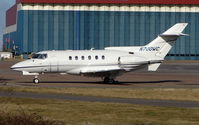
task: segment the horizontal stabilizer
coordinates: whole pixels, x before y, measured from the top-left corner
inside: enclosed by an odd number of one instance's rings
[[[161,34],[158,36],[165,37],[176,37],[185,36],[189,36],[189,34],[179,33],[174,33],[172,34]]]

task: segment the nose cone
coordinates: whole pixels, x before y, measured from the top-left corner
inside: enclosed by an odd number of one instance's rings
[[[17,63],[11,67],[12,70],[19,71],[26,71],[29,66],[30,68],[31,63],[32,65],[31,60],[27,60],[25,61],[24,61]]]
[[[21,62],[18,63],[10,67],[12,70],[19,71],[23,71],[21,70],[23,65],[22,64]]]

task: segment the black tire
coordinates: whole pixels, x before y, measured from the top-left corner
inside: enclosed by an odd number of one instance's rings
[[[110,83],[114,84],[115,82],[115,80],[113,79],[109,79],[109,83]]]
[[[111,79],[107,77],[104,78],[104,83],[110,83],[114,84],[115,82],[115,80],[113,79]]]
[[[110,79],[107,77],[104,78],[104,83],[109,83]]]
[[[34,84],[39,84],[39,79],[38,78],[34,78],[33,81]]]

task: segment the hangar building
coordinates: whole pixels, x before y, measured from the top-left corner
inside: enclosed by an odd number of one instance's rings
[[[16,4],[6,12],[6,27],[3,34],[4,49],[7,49],[11,51],[15,51],[19,54],[27,54],[34,52],[45,50],[62,50],[71,49],[69,50],[89,49],[93,48],[98,49],[102,49],[109,46],[127,46],[144,45],[157,37],[157,35],[169,28],[177,22],[185,22],[190,23],[184,32],[191,35],[188,37],[183,37],[178,40],[171,52],[167,55],[167,59],[198,60],[199,56],[199,0],[16,0]]]

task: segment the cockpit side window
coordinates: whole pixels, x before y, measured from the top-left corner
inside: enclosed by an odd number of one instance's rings
[[[47,58],[47,54],[34,54],[32,57],[32,59],[46,59]]]

